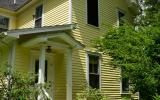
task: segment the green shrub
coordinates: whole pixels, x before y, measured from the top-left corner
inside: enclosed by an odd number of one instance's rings
[[[160,95],[156,94],[153,98],[153,100],[160,100]]]
[[[77,94],[76,99],[77,100],[107,100],[107,97],[103,94],[99,91],[101,90],[90,88],[85,88],[82,92]]]

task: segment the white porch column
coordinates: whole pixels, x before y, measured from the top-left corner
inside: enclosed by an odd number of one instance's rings
[[[45,71],[45,54],[46,50],[45,46],[42,46],[40,51],[39,62],[39,67],[38,80],[39,85],[40,84],[44,83]]]
[[[38,78],[38,84],[43,84],[44,83],[44,79],[45,75],[44,77],[45,73],[45,50],[46,50],[45,46],[42,46],[40,49],[39,61],[39,65]],[[43,95],[41,93],[38,97],[38,100],[42,100]]]
[[[66,55],[67,59],[66,57],[67,62],[66,67],[66,100],[72,100],[72,50],[71,49],[67,49],[67,53],[66,51],[67,55],[66,53],[67,57]]]

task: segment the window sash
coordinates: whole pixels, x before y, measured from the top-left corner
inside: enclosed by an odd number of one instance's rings
[[[125,15],[122,11],[118,11],[118,16],[119,26],[123,26],[124,22],[124,19],[123,19]]]
[[[42,25],[42,17],[43,9],[43,5],[41,5],[37,7],[36,10],[35,15],[36,13],[35,18],[35,27],[41,27]]]
[[[40,19],[36,19],[35,22],[35,27],[38,28],[36,27],[41,27],[42,25],[42,18],[38,18]]]
[[[8,30],[9,24],[9,18],[2,16],[0,16],[0,32],[3,32]]]
[[[90,55],[89,53],[88,58],[88,66],[89,72],[88,70],[89,75],[88,73],[89,77],[89,84],[92,88],[96,88],[99,89],[100,87],[100,81],[99,66],[99,56],[95,55]]]
[[[87,24],[88,24],[98,27],[99,25],[99,13],[98,0],[87,0]]]

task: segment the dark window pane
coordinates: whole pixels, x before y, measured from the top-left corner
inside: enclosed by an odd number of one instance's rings
[[[98,66],[99,66],[97,62],[95,65],[94,63],[94,73],[97,73],[98,75]]]
[[[41,27],[42,25],[42,18],[43,6],[41,6],[43,5],[39,6],[36,8],[36,12],[35,15],[36,13],[35,18],[35,27]]]
[[[35,21],[35,27],[37,28],[42,26],[42,19],[40,18],[36,20]]]
[[[93,68],[92,64],[89,64],[89,72],[92,73],[93,73]]]
[[[36,60],[35,63],[35,76],[36,74],[35,79],[35,83],[38,83],[38,79],[39,67],[39,60]],[[46,83],[47,81],[47,80],[48,74],[47,76],[48,72],[48,62],[49,61],[45,60],[45,79],[44,79]]]
[[[119,26],[122,26],[124,23],[124,19],[122,18],[126,15],[120,11],[118,11],[118,14]]]
[[[129,90],[129,79],[127,78],[122,78],[122,91],[124,92],[128,92]]]
[[[36,17],[35,15],[36,19],[40,17],[42,17],[43,6],[41,5],[40,7],[39,5],[36,9]]]
[[[36,60],[35,63],[35,75],[36,75],[35,79],[35,83],[38,83],[38,79],[39,67],[39,60]]]
[[[98,90],[99,86],[99,71],[98,73],[99,67],[99,57],[95,55],[89,55],[89,85],[93,88],[97,88]]]
[[[99,89],[99,75],[90,74],[89,77],[90,86],[93,88]]]
[[[48,61],[46,59],[45,64],[45,82],[47,82],[47,80],[48,74],[47,76],[48,72]]]
[[[7,31],[9,26],[9,18],[3,17],[5,16],[0,16],[0,32]]]
[[[87,23],[98,27],[99,26],[98,15],[98,0],[87,0]]]

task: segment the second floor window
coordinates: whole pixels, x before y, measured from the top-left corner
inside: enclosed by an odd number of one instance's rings
[[[99,12],[98,7],[98,0],[87,0],[87,24],[88,24],[98,27],[99,25],[99,20],[98,13],[99,13],[98,10]]]
[[[35,17],[35,27],[41,27],[42,25],[42,20],[43,6],[41,5],[36,8]]]
[[[0,16],[0,32],[3,32],[8,30],[9,26],[9,18],[2,16]]]
[[[124,19],[125,15],[122,11],[118,11],[118,22],[119,26],[123,26],[124,22]]]
[[[90,55],[89,53],[88,57],[89,63],[88,61],[89,64],[88,65],[89,69],[88,67],[89,71],[89,86],[93,88],[99,89],[100,87],[100,81],[99,66],[99,56],[95,55]]]

